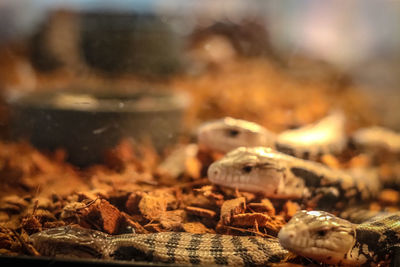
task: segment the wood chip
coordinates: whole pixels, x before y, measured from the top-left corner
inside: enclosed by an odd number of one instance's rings
[[[11,195],[9,196],[3,197],[0,202],[0,210],[1,210],[13,213],[18,213],[22,211],[23,209],[27,207],[29,203],[27,201],[20,197],[16,195]]]
[[[100,197],[99,196],[97,193],[88,191],[84,191],[86,192],[78,192],[77,195],[78,196],[77,201],[82,202],[80,201],[88,200],[93,201]]]
[[[170,231],[177,230],[181,229],[183,221],[185,221],[186,217],[186,212],[183,210],[175,210],[171,211],[167,211],[161,216],[159,220],[162,227],[165,229]]]
[[[121,212],[122,219],[121,220],[120,227],[121,229],[125,229],[129,227],[133,228],[135,231],[135,233],[142,234],[147,232],[141,224],[137,222],[130,216],[126,213],[125,212]]]
[[[1,249],[5,249],[9,250],[10,249],[14,246],[15,248],[15,241],[12,237],[12,233],[7,233],[6,231],[2,232],[4,231],[0,232],[0,247]]]
[[[60,219],[65,220],[69,222],[76,222],[78,216],[81,215],[81,211],[82,211],[87,208],[87,204],[80,202],[73,202],[66,204],[62,211],[60,215]]]
[[[374,211],[381,211],[382,209],[381,205],[376,202],[372,202],[371,204],[370,202],[369,209],[369,210]]]
[[[234,215],[239,214],[244,212],[246,208],[246,201],[244,197],[234,199],[225,201],[222,206],[221,208],[221,212],[220,219],[221,220],[223,224],[229,225],[231,221],[231,217]]]
[[[247,213],[243,214],[233,215],[231,219],[231,224],[235,226],[246,227],[253,227],[257,221],[258,227],[262,227],[268,224],[266,223],[272,222],[272,221],[271,217],[265,214],[259,213]]]
[[[150,232],[161,232],[165,231],[163,230],[161,225],[157,223],[153,224],[150,224],[144,225],[145,230],[149,231]]]
[[[138,206],[140,211],[143,216],[149,220],[158,220],[166,210],[167,208],[167,203],[165,199],[161,197],[152,196],[147,194],[141,198],[141,199]]]
[[[221,194],[215,193],[214,190],[215,189],[213,185],[207,185],[198,189],[194,189],[194,191],[200,193],[204,196],[210,199],[218,201],[224,199],[224,196]]]
[[[285,215],[285,219],[288,220],[293,217],[295,213],[301,209],[298,203],[294,202],[289,200],[289,201],[286,202],[283,207],[283,211]]]
[[[189,206],[184,209],[190,214],[195,215],[200,217],[211,218],[211,219],[215,217],[216,217],[216,212],[211,210],[197,207]]]
[[[249,192],[244,192],[246,191],[240,192],[236,190],[235,192],[235,196],[238,197],[244,197],[246,200],[246,202],[250,202],[256,199],[256,194]]]
[[[95,204],[89,206],[88,213],[81,218],[86,221],[85,222],[89,224],[96,229],[101,230],[109,234],[114,234],[118,233],[119,229],[120,221],[121,223],[122,216],[120,212],[116,207],[112,205],[106,200],[103,199],[98,202],[94,203]]]
[[[42,225],[36,216],[29,216],[29,217],[22,219],[21,224],[22,228],[26,230],[29,234],[32,234],[38,232],[42,230]]]
[[[34,214],[34,215],[42,224],[49,221],[55,221],[57,220],[55,216],[51,211],[43,209],[37,209],[33,212]]]
[[[31,202],[36,203],[37,208],[41,209],[45,209],[50,210],[54,208],[54,204],[52,200],[48,198],[42,197],[38,197],[31,200],[33,201]]]
[[[43,224],[43,228],[46,229],[58,227],[64,226],[67,224],[63,221],[56,221],[54,222],[46,222]]]
[[[398,191],[391,189],[385,189],[381,191],[379,197],[379,202],[386,205],[394,205],[398,203],[399,203],[400,197],[400,195]]]
[[[275,219],[280,217],[275,217],[273,218],[270,216],[266,214],[258,213],[247,213],[245,214],[240,214],[232,216],[231,220],[231,224],[235,226],[242,227],[252,227],[256,224],[260,227],[264,227],[269,229],[277,233],[284,224],[284,220],[277,219]]]
[[[191,222],[187,223],[183,223],[182,226],[182,227],[186,233],[187,232],[197,234],[211,233],[215,233],[215,231],[211,229],[208,228],[203,224],[199,222]]]
[[[248,209],[252,210],[252,211],[261,213],[265,213],[271,216],[275,215],[275,209],[273,205],[269,199],[263,199],[262,198],[261,203],[250,203],[247,205]]]
[[[4,222],[9,220],[10,218],[10,217],[8,213],[4,211],[0,211],[0,222]]]
[[[141,200],[144,194],[141,192],[135,192],[130,194],[125,204],[125,206],[129,214],[136,214],[140,212],[139,207],[140,200]]]
[[[182,203],[186,206],[208,207],[215,206],[215,202],[204,196],[199,194],[193,194],[191,191],[190,193],[182,195]]]

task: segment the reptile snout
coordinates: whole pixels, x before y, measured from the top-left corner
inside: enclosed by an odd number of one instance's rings
[[[286,247],[290,246],[293,242],[294,237],[295,239],[296,234],[297,233],[293,230],[282,228],[278,234],[278,237],[279,241],[282,245],[282,246]]]
[[[221,172],[219,165],[214,163],[209,166],[207,174],[208,174],[208,179],[209,177],[210,181],[214,181],[218,179],[219,176],[220,178]]]
[[[278,234],[278,238],[280,243],[283,247],[296,253],[311,245],[310,242],[310,235],[307,223],[300,220],[295,215],[287,224],[282,227]]]

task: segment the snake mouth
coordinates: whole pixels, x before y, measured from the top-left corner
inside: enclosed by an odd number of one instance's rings
[[[304,257],[313,259],[324,263],[331,264],[337,264],[343,260],[343,254],[338,253],[333,250],[326,248],[318,247],[312,246],[314,247],[309,247],[305,248],[302,250],[298,250],[292,249],[291,251],[295,253]]]
[[[289,231],[281,230],[278,235],[279,241],[282,246],[292,252],[301,256],[309,258],[330,264],[338,263],[343,255],[338,255],[341,254],[332,249],[325,247],[316,246],[313,244],[308,243],[310,242],[305,242],[306,238],[304,236],[300,236],[294,231]]]
[[[251,180],[247,179],[244,181],[239,181],[242,180],[238,177],[232,176],[221,177],[217,176],[211,177],[209,175],[209,180],[214,184],[235,189],[239,189],[241,191],[246,191],[256,193],[264,193],[263,187],[256,183],[251,183]]]
[[[268,184],[261,184],[253,181],[247,177],[230,176],[220,177],[216,176],[214,177],[208,176],[209,180],[214,184],[235,189],[239,189],[239,191],[251,192],[254,193],[260,193],[264,196],[269,198],[278,199],[296,199],[299,197],[296,195],[292,196],[284,195],[282,196],[278,194],[277,195],[278,187],[273,185],[272,183]]]

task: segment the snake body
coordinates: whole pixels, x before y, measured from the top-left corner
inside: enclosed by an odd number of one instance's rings
[[[263,266],[275,262],[279,262],[289,253],[279,243],[276,238],[263,238],[252,236],[236,236],[213,234],[197,234],[174,232],[166,232],[147,234],[127,234],[111,236],[98,231],[67,226],[47,230],[31,235],[30,238],[35,247],[44,255],[51,256],[70,256],[125,260],[145,260],[159,262],[192,265],[202,265],[206,266],[215,265],[244,266]]]
[[[341,152],[345,147],[347,143],[347,138],[345,132],[345,118],[342,112],[336,111],[318,121],[294,130],[288,130],[278,134],[272,132],[258,124],[248,121],[227,117],[219,120],[208,122],[201,126],[198,131],[198,142],[200,146],[213,150],[225,153],[242,146],[248,147],[259,146],[271,147],[281,152],[301,158],[312,159],[322,154],[329,153],[335,154]]]

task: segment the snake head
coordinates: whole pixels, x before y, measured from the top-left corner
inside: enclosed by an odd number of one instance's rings
[[[275,198],[301,198],[305,193],[305,186],[303,180],[298,180],[291,176],[289,168],[288,156],[273,150],[274,149],[263,147],[239,147],[226,154],[223,158],[211,164],[208,170],[208,177],[210,181],[216,184],[251,192],[262,192],[266,197]]]
[[[355,226],[348,221],[337,217],[329,213],[321,211],[305,211],[304,210],[296,213],[292,218],[279,232],[278,237],[280,242],[283,247],[299,255],[329,264],[339,264],[346,261],[346,256],[355,243]]]
[[[100,258],[104,257],[105,255],[104,251],[108,248],[107,245],[111,242],[107,242],[108,235],[99,231],[92,230],[69,226],[65,226],[63,227],[59,227],[46,230],[31,235],[29,238],[33,245],[41,254],[46,256],[73,257]]]
[[[213,121],[206,123],[199,127],[197,135],[198,135],[198,142],[200,146],[208,149],[224,153],[226,153],[238,147],[243,146],[273,146],[275,139],[275,135],[271,133],[261,126],[255,123],[243,120],[236,119],[229,117],[227,117],[222,119]]]

